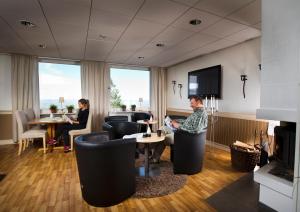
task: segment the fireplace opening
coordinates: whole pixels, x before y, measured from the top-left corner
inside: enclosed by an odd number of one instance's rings
[[[280,124],[282,125],[274,128],[274,146],[275,146],[273,155],[275,160],[276,160],[278,165],[269,171],[269,173],[289,181],[293,181],[293,173],[295,158],[295,154],[296,132],[296,123],[286,122]]]

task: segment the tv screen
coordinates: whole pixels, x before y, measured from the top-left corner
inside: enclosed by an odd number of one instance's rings
[[[219,99],[221,98],[221,72],[222,68],[220,64],[216,66],[210,67],[198,70],[193,71],[188,73],[188,96],[197,95],[203,98],[208,97],[214,96]]]

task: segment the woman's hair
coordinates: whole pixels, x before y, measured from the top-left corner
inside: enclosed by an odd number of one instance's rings
[[[87,99],[82,99],[84,98],[80,99],[77,101],[84,105],[86,105],[89,110],[89,108],[90,104],[89,106],[89,100]]]

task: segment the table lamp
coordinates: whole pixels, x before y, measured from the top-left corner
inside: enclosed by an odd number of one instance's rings
[[[64,97],[59,97],[59,102],[61,105],[61,111],[63,111],[63,109],[62,105],[64,102]]]
[[[144,99],[140,97],[138,101],[139,101],[140,105],[140,109],[141,109],[143,100]]]

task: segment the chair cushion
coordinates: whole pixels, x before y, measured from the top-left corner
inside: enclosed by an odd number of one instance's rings
[[[32,129],[30,130],[28,130],[23,133],[22,133],[20,137],[23,138],[40,138],[45,136],[47,132],[46,130]]]

